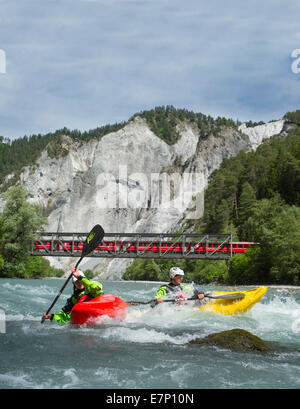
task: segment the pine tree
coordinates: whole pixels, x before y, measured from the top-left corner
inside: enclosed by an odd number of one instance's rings
[[[252,210],[256,200],[256,196],[255,191],[251,185],[246,181],[242,186],[242,191],[239,199],[238,210],[238,216],[239,236],[241,240],[247,240],[247,224],[248,220],[252,213]]]

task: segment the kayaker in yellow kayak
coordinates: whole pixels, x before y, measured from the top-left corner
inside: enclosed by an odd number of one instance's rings
[[[160,287],[155,296],[156,301],[151,305],[154,306],[158,303],[164,303],[163,297],[173,294],[175,299],[176,297],[180,303],[181,297],[183,302],[185,298],[185,293],[191,290],[184,284],[182,284],[183,277],[184,275],[184,271],[178,267],[172,267],[169,272],[170,282],[167,284]],[[201,301],[204,297],[204,292],[193,288],[193,297],[197,297]]]
[[[55,321],[65,323],[69,321],[71,316],[71,311],[75,304],[82,302],[88,301],[103,294],[102,288],[103,288],[102,284],[96,281],[92,281],[85,277],[83,272],[73,267],[72,270],[73,278],[73,293],[71,297],[67,299],[66,303],[59,313],[49,314],[44,313],[42,318],[43,320],[50,319],[51,321]]]

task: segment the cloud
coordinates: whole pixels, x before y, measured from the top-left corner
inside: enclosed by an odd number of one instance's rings
[[[300,95],[299,77],[291,71],[291,51],[300,47],[298,17],[300,9],[298,0],[290,0],[286,5],[277,0],[254,0],[241,6],[238,0],[200,2],[196,0],[189,0],[184,3],[178,0],[67,0],[63,2],[57,0],[41,2],[33,0],[22,3],[15,0],[1,2],[0,47],[6,53],[6,74],[0,74],[0,136],[19,137],[25,134],[44,133],[64,127],[84,130],[119,121],[126,120],[136,112],[159,105],[169,104],[215,116],[219,115],[247,120],[267,120],[282,116],[288,110],[296,110]]]

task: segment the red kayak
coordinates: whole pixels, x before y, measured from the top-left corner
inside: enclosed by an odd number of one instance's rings
[[[122,320],[125,318],[127,310],[127,304],[121,299],[115,296],[107,294],[102,295],[91,300],[91,301],[79,303],[74,306],[71,313],[71,318],[70,323],[76,325],[92,325],[98,322],[101,317],[107,316],[115,319]]]

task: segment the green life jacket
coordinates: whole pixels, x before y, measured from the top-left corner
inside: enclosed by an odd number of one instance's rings
[[[171,283],[169,283],[169,284],[161,286],[157,292],[155,296],[155,298],[161,298],[170,293],[176,294],[183,291],[187,291],[188,289],[188,287],[184,284],[180,283],[182,284],[175,285]]]

